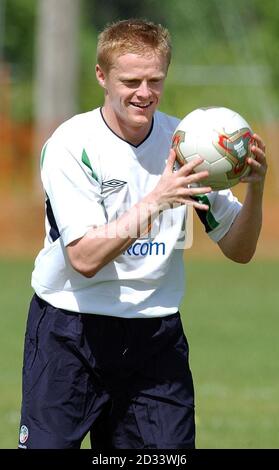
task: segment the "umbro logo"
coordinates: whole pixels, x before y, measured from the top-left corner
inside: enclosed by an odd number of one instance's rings
[[[125,181],[120,180],[116,179],[110,179],[112,180],[104,181],[102,184],[102,186],[107,187],[114,188],[122,186],[128,183]]]

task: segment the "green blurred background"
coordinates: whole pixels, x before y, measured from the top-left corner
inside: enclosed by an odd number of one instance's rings
[[[214,244],[208,240],[198,220],[194,220],[194,245],[184,253],[187,272],[187,293],[181,309],[191,351],[191,363],[196,387],[198,448],[279,448],[279,382],[278,365],[279,294],[277,285],[279,262],[279,168],[277,147],[279,143],[279,2],[275,0],[145,0],[138,1],[126,0],[0,0],[0,329],[1,333],[0,354],[0,448],[15,448],[17,440],[21,387],[21,366],[25,324],[28,305],[31,296],[30,279],[34,258],[42,245],[44,232],[43,199],[39,181],[39,150],[43,141],[58,124],[75,113],[87,111],[102,104],[102,93],[94,77],[96,37],[107,22],[132,17],[144,17],[167,26],[172,34],[173,58],[160,110],[181,117],[198,106],[220,105],[236,109],[266,141],[269,164],[264,205],[264,224],[256,256],[249,265],[241,266],[224,259]],[[233,192],[242,200],[245,188],[239,185]]]

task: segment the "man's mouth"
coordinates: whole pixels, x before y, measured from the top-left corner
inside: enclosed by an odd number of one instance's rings
[[[147,104],[140,103],[130,102],[130,105],[134,106],[141,109],[145,109],[152,105],[153,102],[145,103]]]

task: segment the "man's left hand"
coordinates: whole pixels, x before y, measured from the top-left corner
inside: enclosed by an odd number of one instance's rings
[[[251,166],[251,171],[249,175],[241,178],[241,182],[249,183],[254,186],[263,186],[264,184],[265,177],[267,170],[267,164],[265,154],[265,145],[263,141],[259,135],[253,134],[252,138],[254,142],[252,145],[251,150],[254,155],[254,158],[248,157],[247,162]]]

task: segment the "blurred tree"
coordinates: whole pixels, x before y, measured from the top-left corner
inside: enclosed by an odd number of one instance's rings
[[[35,155],[45,140],[57,125],[78,112],[77,97],[77,87],[79,63],[79,51],[78,46],[80,2],[76,0],[38,0],[38,18],[36,32],[36,62],[35,85],[35,116],[36,132]]]
[[[36,62],[35,113],[40,128],[52,126],[70,117],[77,112],[77,84],[79,64],[78,36],[79,28],[79,0],[38,0],[38,21],[36,31]]]
[[[22,77],[30,77],[33,65],[34,37],[36,14],[36,0],[5,0],[5,35],[3,39],[3,54],[4,60],[12,65],[16,74]]]

